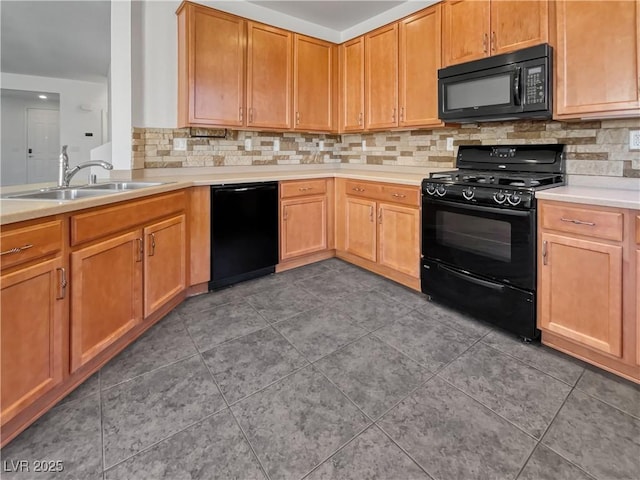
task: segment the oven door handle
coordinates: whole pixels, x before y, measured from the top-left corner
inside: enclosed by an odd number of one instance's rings
[[[498,283],[479,279],[469,275],[464,274],[443,265],[439,264],[437,267],[444,270],[450,274],[460,278],[471,283],[474,283],[478,285],[498,291],[503,291],[506,287],[502,284]]]
[[[432,198],[425,198],[423,203],[429,203],[437,205],[450,206],[457,207],[462,209],[480,212],[490,213],[516,217],[525,217],[530,215],[534,210],[513,210],[505,208],[480,206],[463,203],[452,202],[430,199]]]

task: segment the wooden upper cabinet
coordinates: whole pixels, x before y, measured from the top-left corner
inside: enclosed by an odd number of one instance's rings
[[[399,24],[399,95],[400,99],[399,126],[441,125],[442,123],[438,118],[438,91],[437,72],[441,65],[441,5],[436,5],[403,20]]]
[[[297,34],[294,34],[294,83],[293,96],[295,128],[306,131],[330,131],[332,127],[332,120],[335,66],[335,45],[329,42]]]
[[[342,131],[358,131],[364,129],[365,81],[365,42],[363,36],[344,43],[340,47],[341,71],[341,76],[340,87],[342,92],[341,105],[341,127]]]
[[[491,55],[506,53],[547,42],[549,26],[548,19],[549,0],[525,0],[505,1],[491,0],[491,14],[490,51]]]
[[[443,48],[443,65],[448,66],[466,62],[492,55],[505,53],[547,42],[548,38],[548,0],[447,0],[442,5],[443,11],[442,34]]]
[[[366,109],[365,118],[365,128],[370,129],[380,129],[398,126],[398,24],[394,23],[376,30],[365,35],[365,89],[366,93],[365,100]]]
[[[554,101],[554,118],[562,119],[595,116],[640,116],[639,53],[640,3],[636,1],[570,1],[558,0],[556,4],[555,41],[555,75],[556,95]]]
[[[489,55],[490,4],[489,0],[449,0],[442,3],[442,43],[443,65],[448,66],[481,58]]]
[[[245,55],[245,34],[246,22],[241,18],[189,3],[184,3],[178,11],[178,126],[183,127],[191,125],[214,126],[243,126]]]
[[[250,127],[259,127],[281,129],[288,129],[292,127],[291,119],[293,34],[288,31],[248,21],[247,34],[247,116],[246,125]]]

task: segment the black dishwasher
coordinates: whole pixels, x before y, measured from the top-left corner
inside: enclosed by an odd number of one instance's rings
[[[211,279],[209,283],[209,290],[213,290],[249,279],[273,273],[278,262],[278,182],[264,182],[260,183],[211,186]]]

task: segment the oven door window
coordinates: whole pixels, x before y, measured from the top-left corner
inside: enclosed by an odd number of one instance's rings
[[[531,290],[535,287],[535,210],[527,211],[517,211],[501,208],[470,205],[452,202],[433,200],[426,198],[423,202],[423,219],[422,252],[425,258],[445,263],[455,268]]]
[[[436,230],[437,242],[444,247],[460,251],[464,251],[474,255],[482,256],[492,261],[510,263],[512,259],[512,250],[511,246],[512,240],[512,226],[509,221],[497,219],[477,217],[470,215],[441,210],[436,212],[436,224],[440,227]]]

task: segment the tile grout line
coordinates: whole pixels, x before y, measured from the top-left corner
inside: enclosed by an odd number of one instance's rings
[[[248,437],[230,406],[224,394],[211,370],[205,360],[198,346],[193,339],[190,332],[188,333],[194,344],[202,362],[219,392],[226,406],[226,408],[234,420],[251,451],[267,480],[271,480],[269,475],[266,469],[252,444],[251,443]]]

